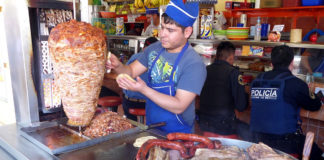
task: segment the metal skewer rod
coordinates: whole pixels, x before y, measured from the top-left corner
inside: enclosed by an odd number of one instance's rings
[[[79,136],[82,136],[81,127],[80,125],[79,128]]]
[[[73,0],[73,19],[76,20],[76,0]]]

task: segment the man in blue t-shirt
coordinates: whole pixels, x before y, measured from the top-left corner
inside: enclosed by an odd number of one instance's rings
[[[142,94],[141,93],[128,90],[123,90],[124,95],[123,93],[122,105],[123,107],[124,113],[128,119],[133,119],[131,120],[137,121],[137,117],[136,116],[129,113],[129,109],[131,108],[144,109],[146,104],[145,101],[146,97]],[[143,50],[151,44],[156,43],[154,42],[159,41],[154,37],[150,37],[145,40]],[[137,59],[142,55],[143,55],[143,52],[139,52],[139,53],[132,55],[128,62],[125,64],[128,65],[133,62]],[[148,76],[146,71],[140,77],[143,81],[147,83]]]
[[[193,30],[192,26],[195,21],[198,14],[199,7],[197,3],[188,3],[184,4],[181,0],[171,0],[167,6],[165,13],[162,15],[161,28],[159,33],[160,41],[153,44],[144,50],[144,54],[137,60],[128,66],[123,65],[115,56],[111,57],[111,64],[107,64],[107,68],[112,68],[118,73],[126,73],[132,77],[136,77],[136,83],[130,80],[122,77],[117,79],[117,82],[121,88],[134,91],[138,91],[147,97],[146,106],[146,121],[147,125],[162,122],[166,122],[165,126],[159,127],[159,129],[167,133],[176,132],[192,133],[195,115],[194,101],[196,96],[200,94],[202,88],[206,77],[206,68],[200,57],[188,43],[188,39],[191,35]],[[147,84],[138,76],[147,71],[148,71],[148,82]]]

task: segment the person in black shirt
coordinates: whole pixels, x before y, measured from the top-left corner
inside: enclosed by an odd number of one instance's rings
[[[307,73],[314,74],[312,73],[318,72],[322,73],[322,77],[323,77],[324,71],[324,49],[307,49],[303,54],[303,55],[301,59],[301,65],[306,69]],[[317,39],[316,43],[323,43],[324,41],[324,34]]]
[[[274,68],[273,70],[261,74],[251,83],[251,113],[250,128],[253,133],[253,141],[257,143],[262,142],[274,148],[290,154],[298,154],[301,159],[305,139],[305,135],[303,135],[300,126],[300,109],[303,108],[312,111],[316,111],[320,109],[321,105],[320,98],[312,93],[305,82],[292,75],[291,71],[289,69],[292,64],[294,54],[292,48],[285,45],[274,47],[271,54],[271,62]],[[321,151],[315,143],[313,146],[310,159],[323,159]]]
[[[248,140],[249,132],[248,125],[241,121],[236,118],[234,110],[243,111],[247,108],[248,104],[248,96],[245,91],[245,87],[242,81],[242,76],[237,68],[233,66],[234,60],[235,48],[233,44],[229,42],[223,42],[218,45],[217,50],[216,59],[213,64],[207,66],[207,78],[206,80],[200,96],[199,121],[199,126],[202,131],[212,132],[223,135],[229,135],[238,134],[242,139]]]

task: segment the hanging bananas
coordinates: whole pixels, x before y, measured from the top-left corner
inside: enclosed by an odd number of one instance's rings
[[[141,0],[135,0],[134,3],[134,7],[137,8],[143,8],[144,6],[143,1]]]
[[[155,7],[153,8],[159,7],[159,0],[150,0],[150,2],[152,5],[153,6]]]
[[[135,8],[139,8],[137,4],[137,0],[134,0],[134,6]]]
[[[144,6],[143,2],[141,1],[143,0],[137,0],[138,8],[143,8]]]
[[[144,6],[147,7],[149,6],[149,0],[144,0]]]
[[[156,8],[160,6],[161,4],[160,5],[160,0],[144,0],[144,6],[148,8]]]

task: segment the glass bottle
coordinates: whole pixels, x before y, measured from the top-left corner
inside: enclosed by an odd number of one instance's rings
[[[258,17],[257,22],[255,29],[255,33],[254,38],[255,41],[261,41],[261,21],[260,17]]]

